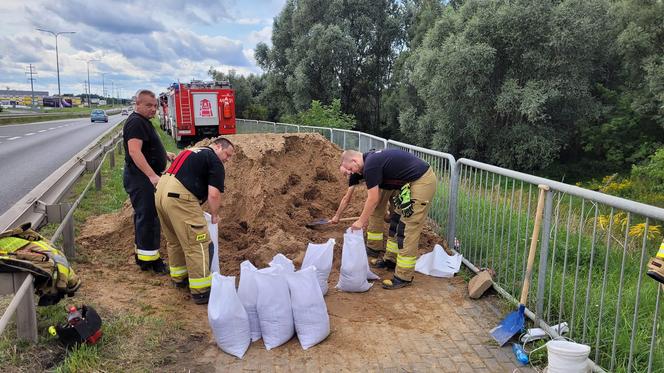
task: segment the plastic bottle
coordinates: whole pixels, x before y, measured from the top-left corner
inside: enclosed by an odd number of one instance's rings
[[[517,360],[524,365],[528,364],[529,360],[528,356],[524,350],[521,344],[513,343],[512,348],[513,351]]]

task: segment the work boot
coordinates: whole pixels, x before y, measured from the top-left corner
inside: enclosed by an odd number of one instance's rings
[[[180,282],[172,281],[174,286],[179,289],[187,289],[189,284],[188,279],[189,278],[186,278]]]
[[[160,275],[164,275],[169,274],[169,269],[165,262],[164,263],[163,259],[160,258],[152,262],[152,268],[151,268],[155,274]]]
[[[371,266],[374,268],[387,270],[391,271],[395,269],[396,265],[397,264],[393,262],[388,260],[380,259],[372,259],[371,262]]]
[[[657,257],[654,257],[649,260],[648,267],[647,275],[659,282],[664,284],[664,260]]]
[[[204,305],[208,303],[210,294],[210,293],[209,289],[207,292],[198,294],[192,294],[192,299],[194,300],[195,304]]]
[[[409,286],[412,284],[412,280],[408,281],[401,279],[395,275],[394,275],[392,279],[387,279],[382,281],[382,287],[385,289],[391,290],[398,289],[404,287]]]
[[[379,250],[371,249],[373,248],[366,247],[366,252],[368,256],[376,258],[381,256],[383,253],[383,251]]]

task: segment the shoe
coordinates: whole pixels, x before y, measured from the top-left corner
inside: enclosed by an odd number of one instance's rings
[[[391,280],[387,279],[382,281],[382,287],[389,290],[398,289],[404,287],[409,286],[412,284],[412,280],[410,281],[403,280],[398,277],[395,274]]]
[[[368,256],[378,258],[376,257],[380,257],[383,253],[383,251],[379,250],[371,249],[373,248],[366,247],[366,252]]]
[[[188,278],[185,278],[185,279],[179,282],[173,281],[172,282],[175,287],[179,289],[187,289],[189,285]]]
[[[195,304],[203,305],[208,303],[210,294],[210,291],[207,291],[207,292],[199,294],[192,294],[192,299],[194,300]]]
[[[389,260],[379,259],[372,259],[371,262],[371,266],[374,268],[388,270],[394,270],[397,264]]]
[[[152,262],[152,268],[151,268],[154,273],[158,275],[164,275],[169,274],[170,271],[164,260],[160,258]]]

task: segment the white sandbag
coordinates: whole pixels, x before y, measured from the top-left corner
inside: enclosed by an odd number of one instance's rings
[[[251,341],[250,334],[249,320],[246,312],[236,292],[234,276],[226,277],[216,272],[212,274],[212,281],[211,292],[208,304],[208,319],[215,339],[218,346],[225,352],[241,359],[247,350]]]
[[[326,243],[321,244],[309,243],[302,263],[301,269],[304,269],[310,266],[314,266],[316,269],[316,273],[322,294],[325,295],[328,290],[328,278],[332,268],[333,258],[333,251],[335,243],[334,239],[330,238]]]
[[[274,256],[272,260],[269,264],[272,268],[276,265],[281,265],[284,270],[288,273],[293,272],[295,271],[295,267],[292,261],[282,254],[280,253]]]
[[[277,347],[291,339],[294,334],[294,324],[288,285],[284,274],[292,272],[285,271],[282,266],[277,264],[277,265],[263,269],[257,271],[255,278],[258,291],[257,304],[257,311],[263,340],[267,350]]]
[[[317,272],[315,266],[310,266],[297,272],[289,274],[286,277],[290,291],[292,309],[296,332],[302,348],[305,350],[323,341],[330,334],[330,328],[329,317],[324,299],[318,283]]]
[[[368,260],[364,240],[364,236],[362,230],[353,231],[349,228],[344,235],[340,275],[338,284],[336,286],[339,290],[350,292],[363,292],[369,290],[373,284],[369,283],[366,279],[378,279],[378,277],[369,270]]]
[[[432,252],[427,253],[421,256],[416,262],[415,271],[428,275],[438,277],[453,277],[460,269],[462,261],[462,256],[457,253],[452,256],[448,255],[440,245],[436,244]]]
[[[208,230],[210,235],[210,238],[213,244],[213,255],[210,259],[211,263],[210,271],[213,273],[215,272],[220,273],[220,266],[218,252],[218,224],[212,224],[211,220],[211,216],[208,212],[204,212],[204,216],[206,220],[208,226]]]
[[[261,337],[261,333],[259,320],[256,306],[258,293],[255,277],[257,269],[250,261],[246,260],[240,264],[240,281],[238,289],[238,295],[247,313],[249,320],[252,342],[258,341]]]

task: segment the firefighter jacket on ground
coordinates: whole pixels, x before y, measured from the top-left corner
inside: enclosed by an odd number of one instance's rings
[[[36,294],[40,296],[39,306],[48,305],[57,303],[65,295],[72,296],[80,285],[80,280],[69,264],[64,254],[53,246],[50,242],[38,233],[30,228],[30,222],[20,227],[0,233],[0,272],[25,272],[30,273],[35,277],[34,284]]]

